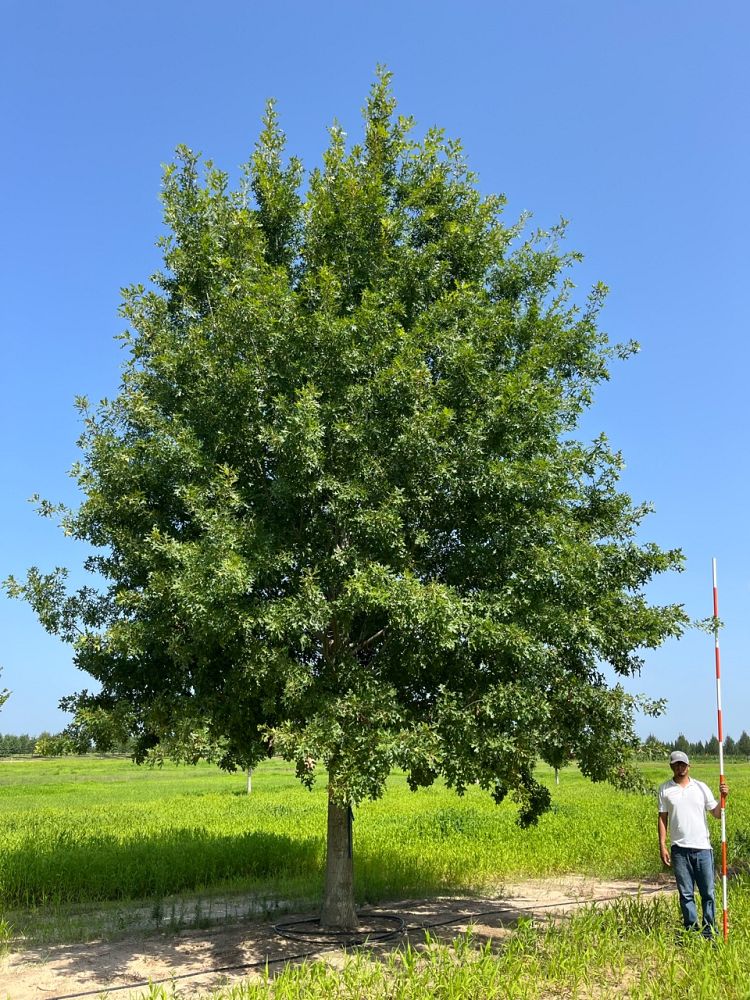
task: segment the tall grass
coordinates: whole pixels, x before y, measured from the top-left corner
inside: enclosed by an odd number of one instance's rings
[[[252,795],[245,795],[243,775],[225,775],[213,767],[144,769],[123,760],[75,759],[0,764],[0,905],[7,907],[164,897],[179,892],[232,889],[312,899],[321,893],[326,801],[323,784],[310,793],[299,786],[289,768],[273,760],[257,770]],[[359,807],[354,823],[356,892],[361,903],[407,895],[476,890],[521,877],[583,872],[602,877],[641,877],[661,869],[656,848],[656,810],[654,798],[620,793],[605,785],[592,785],[573,768],[563,771],[559,787],[542,768],[552,788],[554,807],[532,830],[520,831],[512,803],[495,806],[487,795],[473,787],[461,798],[441,786],[410,793],[402,775],[395,774],[383,799]],[[735,764],[728,775],[733,791],[729,825],[732,849],[745,854],[750,846],[750,816],[741,790],[750,784],[750,767]],[[664,777],[664,767],[648,766],[655,782]]]

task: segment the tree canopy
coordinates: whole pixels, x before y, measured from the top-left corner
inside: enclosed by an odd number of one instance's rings
[[[605,681],[605,666],[626,677],[641,670],[641,652],[680,632],[686,620],[680,606],[650,606],[643,589],[654,575],[680,566],[681,555],[637,540],[647,508],[617,488],[622,460],[605,439],[577,441],[575,427],[614,358],[629,354],[634,345],[612,345],[598,326],[604,285],[577,303],[570,274],[580,255],[562,248],[565,224],[527,234],[527,220],[505,224],[502,197],[482,195],[458,144],[434,128],[417,141],[412,120],[397,115],[388,75],[380,73],[366,102],[362,143],[349,147],[343,129],[334,124],[321,167],[305,175],[299,159],[287,158],[275,108],[269,104],[259,139],[235,189],[224,172],[182,146],[164,176],[163,270],[124,293],[126,359],[118,396],[92,409],[83,398],[82,460],[72,471],[85,497],[78,510],[63,511],[63,529],[99,549],[87,563],[102,585],[67,593],[64,573],[33,570],[10,590],[31,600],[44,626],[73,643],[77,665],[101,684],[101,693],[78,698],[89,711],[126,705],[142,756],[157,742],[195,729],[220,746],[223,767],[249,767],[271,752],[294,762],[299,779],[311,785],[319,765],[327,770],[332,803],[342,808],[382,793],[390,770],[403,767],[414,789],[442,777],[459,792],[476,782],[500,801],[509,793],[519,802],[521,823],[533,822],[549,804],[549,792],[533,777],[538,756],[557,767],[574,755],[591,778],[628,782],[627,754],[638,745],[632,722],[633,699]]]

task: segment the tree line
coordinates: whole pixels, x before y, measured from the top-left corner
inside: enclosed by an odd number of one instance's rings
[[[13,734],[4,734],[0,736],[0,756],[28,755],[33,753],[37,737],[26,734],[17,735]]]
[[[83,733],[80,726],[71,726],[58,733],[43,732],[36,736],[25,734],[0,734],[0,757],[23,755],[48,756],[59,756],[100,752],[133,754],[135,741],[120,734],[119,738],[111,733],[105,741],[96,740],[89,732]],[[650,759],[660,759],[674,749],[682,750],[691,757],[717,757],[719,752],[719,742],[715,734],[705,741],[690,741],[681,732],[674,741],[663,742],[651,733],[642,744],[641,756]],[[724,739],[724,755],[728,757],[750,758],[750,734],[744,729],[737,741],[728,734]],[[205,747],[198,747],[193,757],[205,757],[210,759],[213,755],[205,753]],[[180,755],[173,751],[164,755],[177,759],[187,759],[184,753]]]
[[[643,745],[643,755],[655,759],[675,749],[683,751],[690,757],[698,757],[705,756],[718,757],[719,751],[719,740],[715,734],[705,741],[690,741],[682,732],[673,741],[663,742],[659,740],[652,734],[648,736]],[[723,743],[723,751],[725,756],[734,757],[750,757],[750,734],[744,729],[737,741],[729,735],[725,735]]]
[[[20,734],[0,734],[0,757],[21,756],[32,755],[46,757],[84,754],[94,752],[104,752],[92,740],[79,740],[66,729],[58,733],[43,732],[38,735]],[[125,740],[107,747],[107,752],[131,754],[133,750],[132,741]]]

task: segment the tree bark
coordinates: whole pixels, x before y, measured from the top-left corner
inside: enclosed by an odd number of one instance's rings
[[[252,790],[252,769],[248,767],[247,772],[247,795],[251,794]]]
[[[320,927],[327,930],[348,931],[355,930],[358,924],[354,897],[351,816],[349,805],[336,803],[332,796],[330,777],[329,778],[326,875],[324,903],[320,919]]]

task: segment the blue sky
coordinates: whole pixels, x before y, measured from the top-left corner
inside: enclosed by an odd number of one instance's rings
[[[748,493],[746,396],[750,354],[745,303],[748,268],[750,145],[747,126],[750,8],[737,0],[712,6],[693,0],[528,0],[519,2],[289,2],[132,0],[126,5],[76,0],[4,0],[0,63],[3,217],[0,310],[2,473],[0,496],[0,578],[31,566],[69,565],[75,578],[84,552],[25,502],[32,493],[76,503],[67,470],[75,459],[79,424],[72,400],[77,393],[96,399],[116,392],[122,353],[114,337],[124,327],[117,315],[120,286],[147,279],[158,263],[160,165],[184,142],[232,173],[252,149],[266,97],[275,96],[291,151],[316,166],[335,116],[353,139],[359,135],[361,107],[378,62],[389,66],[402,113],[415,115],[420,131],[435,123],[462,140],[483,191],[507,193],[509,221],[529,209],[540,226],[571,219],[568,244],[587,255],[576,277],[581,290],[600,278],[612,287],[602,324],[614,340],[638,339],[643,347],[638,357],[617,366],[582,428],[587,437],[604,430],[625,457],[624,489],[656,505],[642,538],[684,548],[687,570],[654,583],[652,599],[681,602],[694,619],[711,614],[711,556],[719,562],[725,730],[735,736],[750,725],[749,641],[750,545],[745,525]],[[0,598],[0,683],[14,692],[0,714],[0,732],[59,730],[67,719],[56,707],[60,697],[91,683],[71,665],[70,650],[44,632],[26,605]],[[667,739],[682,729],[691,739],[708,738],[716,723],[712,638],[696,631],[652,654],[630,689],[670,699],[666,717],[639,725]]]

